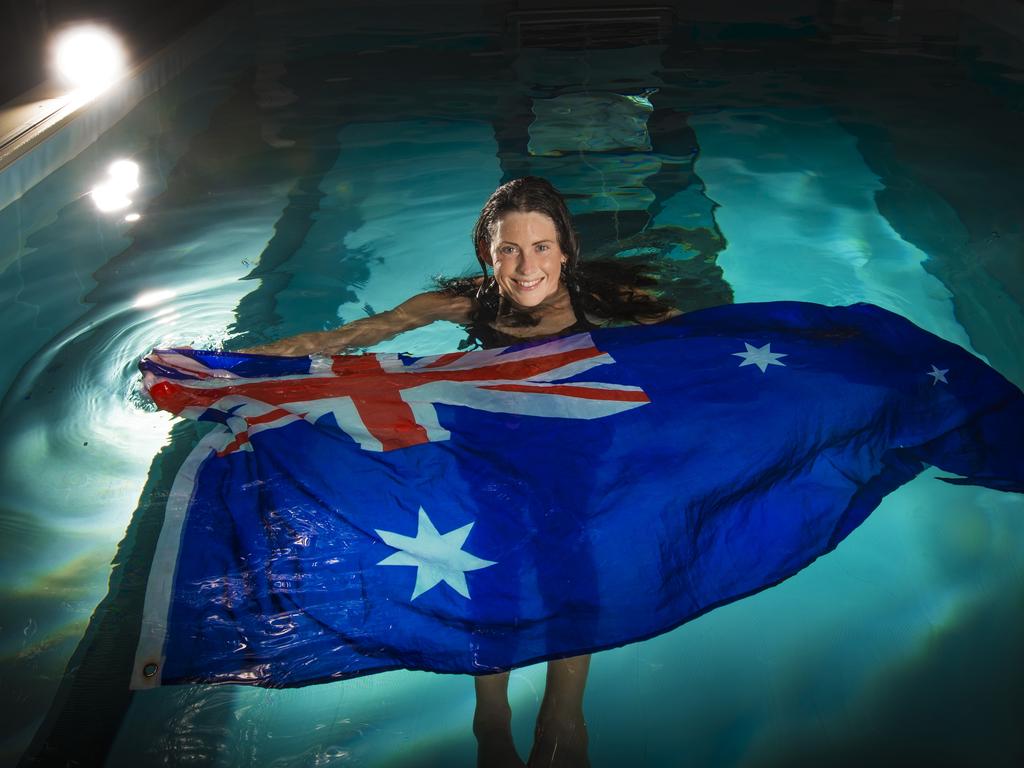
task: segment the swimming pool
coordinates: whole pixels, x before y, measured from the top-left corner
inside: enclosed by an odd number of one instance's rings
[[[505,26],[503,8],[483,5],[438,33],[426,6],[406,13],[340,13],[306,2],[302,14],[256,5],[245,34],[204,58],[4,211],[0,310],[10,337],[4,371],[2,676],[7,686],[2,761],[39,753],[33,734],[53,734],[86,762],[233,764],[471,765],[472,686],[463,678],[403,672],[286,692],[224,687],[167,688],[126,697],[116,684],[116,637],[130,631],[132,600],[111,600],[89,621],[109,588],[120,595],[146,538],[145,525],[166,492],[183,428],[167,448],[171,424],[140,397],[134,363],[154,345],[235,345],[331,325],[389,307],[443,275],[472,269],[468,234],[482,202],[500,181],[528,172],[547,176],[569,196],[588,253],[643,254],[670,262],[686,305],[788,298],[839,304],[870,300],[982,355],[1018,385],[1024,384],[1024,274],[1020,217],[1024,89],[1021,44],[967,20],[878,14],[880,3],[844,4],[829,17],[755,23],[677,19],[667,38],[627,48],[532,49]],[[662,637],[595,657],[587,701],[594,765],[775,765],[879,763],[881,755],[908,763],[1014,765],[1024,752],[1016,727],[1021,711],[1022,500],[981,489],[948,487],[927,476],[899,490],[838,550],[779,587],[726,607]],[[139,164],[141,185],[128,209],[103,215],[86,195],[119,157]],[[516,740],[528,745],[543,667],[512,674]],[[451,350],[464,338],[459,327],[438,323],[379,346],[423,354]]]

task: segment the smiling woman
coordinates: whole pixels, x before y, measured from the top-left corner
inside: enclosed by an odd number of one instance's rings
[[[243,351],[284,355],[332,354],[373,345],[402,333],[441,320],[465,325],[474,343],[485,348],[570,334],[609,324],[656,322],[678,313],[671,305],[644,290],[657,284],[646,264],[613,259],[582,262],[577,232],[561,194],[544,178],[527,176],[501,185],[487,201],[473,230],[474,249],[483,274],[477,277],[439,278],[439,290],[416,295],[393,309],[326,331],[305,333]]]
[[[474,228],[473,242],[483,276],[440,281],[443,290],[419,294],[391,310],[328,331],[303,334],[244,351],[271,354],[301,355],[338,352],[355,347],[370,346],[399,333],[443,319],[467,325],[471,336],[482,347],[499,347],[526,340],[534,341],[580,332],[612,322],[654,322],[678,313],[640,288],[654,283],[642,265],[627,266],[613,260],[581,265],[579,239],[562,196],[546,179],[525,176],[500,186],[487,201]],[[529,765],[587,765],[587,734],[582,705],[590,658],[586,655],[550,661],[545,692],[538,719]],[[523,766],[513,744],[508,696],[509,672],[480,675],[475,680],[477,703],[473,729],[479,743],[480,765]]]

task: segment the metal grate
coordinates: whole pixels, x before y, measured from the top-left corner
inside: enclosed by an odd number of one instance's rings
[[[670,34],[673,23],[673,11],[665,7],[643,7],[639,8],[600,8],[520,12],[509,14],[508,21],[518,47],[559,49],[616,48],[663,43]]]

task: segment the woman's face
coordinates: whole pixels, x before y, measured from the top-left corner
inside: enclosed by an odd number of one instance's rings
[[[491,259],[494,273],[501,295],[523,307],[535,307],[559,291],[561,270],[566,258],[559,246],[556,227],[552,219],[544,214],[536,212],[512,212],[499,219],[492,234]]]

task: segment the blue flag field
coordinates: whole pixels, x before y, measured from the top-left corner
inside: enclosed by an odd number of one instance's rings
[[[832,307],[794,302],[718,306],[654,325],[600,329],[551,341],[428,357],[389,354],[290,358],[189,350],[157,350],[141,363],[147,390],[161,409],[212,424],[175,479],[149,582],[132,687],[198,681],[297,686],[403,668],[475,675],[622,645],[657,635],[724,604],[779,583],[835,547],[890,493],[932,464],[950,475],[949,481],[1024,493],[1024,393],[972,354],[872,304]]]

